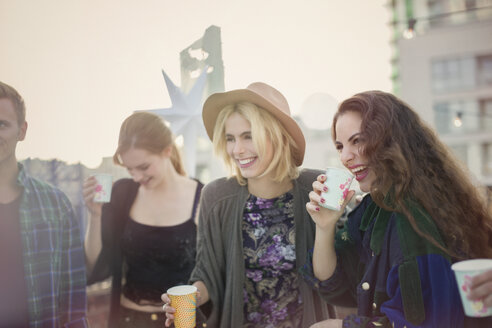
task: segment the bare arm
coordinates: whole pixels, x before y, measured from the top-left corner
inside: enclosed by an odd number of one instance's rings
[[[336,267],[337,261],[334,244],[335,244],[335,235],[336,223],[343,213],[345,207],[355,193],[353,190],[349,192],[342,207],[339,211],[331,210],[318,205],[323,202],[321,197],[321,193],[326,187],[323,183],[326,179],[326,175],[320,175],[313,184],[313,191],[309,193],[310,202],[306,204],[306,208],[316,225],[316,231],[313,254],[313,272],[316,278],[320,280],[325,280],[331,277]]]
[[[337,319],[327,319],[329,320],[322,321],[314,324],[309,327],[311,328],[342,328],[343,322],[343,320]]]
[[[84,181],[83,191],[84,199],[88,212],[88,219],[84,245],[86,257],[86,264],[88,276],[92,273],[96,262],[102,248],[101,225],[102,203],[97,203],[93,201],[94,195],[95,193],[96,181],[94,177],[90,177]]]

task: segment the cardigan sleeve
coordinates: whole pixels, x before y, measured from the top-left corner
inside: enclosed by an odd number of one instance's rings
[[[215,199],[214,182],[205,186],[202,192],[202,198],[200,206],[198,229],[196,263],[190,277],[190,283],[198,281],[202,281],[206,286],[211,304],[207,304],[207,313],[209,313],[207,320],[207,324],[214,327],[219,325],[221,315],[220,311],[223,307],[223,303],[225,288],[225,257],[224,242],[222,239],[221,224],[220,219],[223,215],[221,213],[220,206],[215,206],[214,197]]]

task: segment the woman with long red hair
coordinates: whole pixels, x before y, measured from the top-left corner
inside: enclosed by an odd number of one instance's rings
[[[356,306],[359,312],[340,320],[330,320],[317,324],[313,327],[437,327],[490,326],[490,320],[465,317],[451,264],[463,259],[492,257],[492,219],[478,190],[471,182],[469,176],[434,133],[405,102],[390,94],[378,91],[370,91],[357,94],[341,103],[333,121],[332,136],[343,165],[355,175],[361,190],[369,193],[351,213],[344,228],[335,234],[335,225],[342,212],[332,211],[318,205],[323,202],[321,194],[327,176],[321,175],[314,183],[307,209],[316,224],[316,238],[312,255],[304,269],[304,277],[323,293],[327,302],[347,306]],[[352,197],[353,190],[346,201]]]

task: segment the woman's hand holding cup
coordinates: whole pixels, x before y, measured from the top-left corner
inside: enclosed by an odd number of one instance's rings
[[[169,327],[173,324],[175,320],[176,310],[172,305],[171,307],[171,299],[167,292],[161,295],[161,299],[164,303],[163,307],[163,311],[164,311],[166,316],[165,327]],[[195,305],[197,308],[199,303],[200,305],[200,293],[198,289],[196,289],[196,303]],[[195,316],[196,318],[196,313]]]
[[[165,293],[161,295],[161,300],[165,303],[163,306],[163,311],[165,312],[166,318],[165,327],[170,327],[171,325],[174,321],[174,313],[177,311],[170,305],[171,301],[167,293]]]
[[[94,176],[90,176],[84,181],[83,188],[83,194],[84,202],[87,208],[91,215],[96,216],[101,216],[102,208],[103,203],[97,202],[94,201],[94,197],[96,193],[96,188],[98,184],[96,179]]]
[[[317,180],[312,183],[313,190],[309,194],[310,201],[306,205],[306,209],[319,229],[324,230],[329,230],[333,228],[343,213],[346,206],[356,192],[352,190],[347,191],[342,204],[339,210],[335,210],[323,207],[323,204],[327,201],[322,197],[322,193],[326,193],[329,188],[325,183],[328,177],[324,174],[320,174],[317,178]]]

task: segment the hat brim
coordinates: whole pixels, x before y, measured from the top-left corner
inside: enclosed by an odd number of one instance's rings
[[[217,118],[220,112],[225,106],[242,102],[250,102],[261,108],[265,109],[278,119],[296,143],[297,149],[293,154],[294,160],[297,166],[301,165],[303,161],[305,150],[305,139],[301,129],[295,120],[289,115],[275,106],[269,101],[260,95],[248,89],[239,89],[221,93],[216,93],[210,96],[205,102],[203,106],[202,116],[205,128],[210,139],[213,140],[213,132]]]

